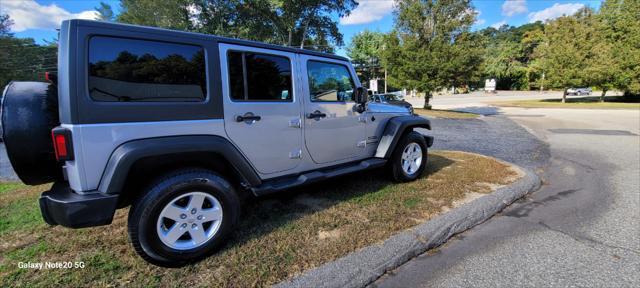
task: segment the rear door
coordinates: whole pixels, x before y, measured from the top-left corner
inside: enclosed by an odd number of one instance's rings
[[[225,129],[230,139],[250,161],[259,173],[268,174],[281,172],[293,169],[300,163],[302,143],[301,114],[301,106],[296,88],[297,65],[296,55],[292,53],[228,44],[220,44],[220,57],[223,93]]]
[[[364,156],[365,140],[365,118],[356,111],[356,104],[353,98],[354,89],[359,86],[358,79],[348,62],[301,54],[300,59],[303,86],[305,133],[305,144],[314,162],[320,164],[335,162],[339,163],[351,161]]]

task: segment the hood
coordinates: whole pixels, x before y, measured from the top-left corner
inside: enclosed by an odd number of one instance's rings
[[[402,106],[395,105],[384,103],[374,102],[371,102],[367,103],[367,111],[374,113],[411,113],[410,109]]]

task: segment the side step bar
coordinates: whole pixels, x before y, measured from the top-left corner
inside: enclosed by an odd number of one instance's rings
[[[251,188],[252,192],[257,196],[262,196],[274,193],[280,191],[317,182],[338,176],[360,171],[370,169],[381,167],[385,165],[387,160],[379,158],[372,158],[363,161],[348,165],[344,165],[337,167],[302,174],[296,177],[285,178],[265,182],[259,186]]]

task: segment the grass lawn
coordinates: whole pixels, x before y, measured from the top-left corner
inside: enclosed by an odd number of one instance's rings
[[[20,187],[25,187],[23,184],[14,182],[0,182],[0,194],[1,194],[8,191],[14,190]]]
[[[478,195],[491,192],[496,186],[510,183],[519,177],[519,173],[503,163],[481,155],[447,151],[433,151],[430,155],[427,172],[423,178],[411,183],[395,184],[387,180],[384,170],[364,172],[328,181],[318,185],[262,199],[246,204],[240,225],[229,243],[223,250],[199,263],[179,269],[166,269],[150,265],[140,259],[129,245],[126,229],[127,208],[117,211],[113,225],[75,230],[58,227],[48,227],[39,216],[37,197],[48,186],[15,186],[0,194],[0,286],[134,286],[190,286],[225,287],[266,286],[283,280],[364,247],[384,240],[398,232],[423,222]],[[34,262],[57,261],[84,261],[85,269],[19,269],[18,262]]]
[[[461,119],[471,119],[479,117],[479,115],[474,113],[454,111],[452,110],[446,110],[430,109],[432,110],[416,108],[418,109],[414,109],[414,113],[422,116],[438,118]]]
[[[605,102],[599,102],[599,97],[593,97],[567,98],[566,103],[561,103],[561,99],[524,100],[518,101],[504,101],[492,103],[493,105],[511,107],[536,108],[570,108],[593,109],[640,109],[640,102],[626,102],[625,98],[621,96],[613,96],[605,97]]]

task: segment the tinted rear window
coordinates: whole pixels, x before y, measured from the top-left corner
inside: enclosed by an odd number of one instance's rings
[[[202,47],[189,45],[142,40],[97,36],[90,39],[89,48],[89,74],[88,85],[91,98],[96,101],[113,102],[195,102],[204,101],[206,97],[206,80],[204,51]]]
[[[292,94],[291,63],[287,57],[273,55],[244,52],[230,51],[228,54],[229,76],[229,81],[231,96],[232,99],[238,101],[292,101]]]

